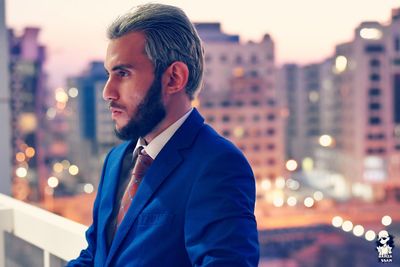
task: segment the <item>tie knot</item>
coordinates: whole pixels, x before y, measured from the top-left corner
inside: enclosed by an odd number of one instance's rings
[[[143,147],[144,146],[141,146],[137,148],[138,152],[136,153],[138,153],[137,157],[136,162],[132,171],[132,174],[137,178],[135,179],[141,180],[144,176],[147,170],[150,166],[152,164],[153,160],[146,152]]]

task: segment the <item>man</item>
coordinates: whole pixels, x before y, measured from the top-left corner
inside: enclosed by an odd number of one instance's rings
[[[109,76],[103,92],[104,99],[108,101],[117,136],[128,141],[111,150],[105,160],[93,212],[93,222],[86,234],[88,246],[77,259],[69,262],[67,266],[144,266],[148,267],[167,266],[257,266],[259,256],[256,223],[254,215],[255,183],[251,169],[241,152],[207,125],[196,109],[191,107],[191,101],[195,98],[203,76],[203,50],[197,32],[183,11],[176,7],[158,4],[147,4],[117,19],[109,28],[108,35],[110,39],[106,55],[105,66]]]

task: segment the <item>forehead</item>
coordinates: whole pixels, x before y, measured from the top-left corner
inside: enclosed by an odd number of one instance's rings
[[[131,32],[119,38],[110,40],[107,49],[105,64],[105,67],[110,70],[113,66],[123,64],[142,64],[151,62],[148,57],[145,51],[146,39],[144,33],[140,32]]]

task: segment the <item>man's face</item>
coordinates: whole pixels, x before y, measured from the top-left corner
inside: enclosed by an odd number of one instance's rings
[[[153,130],[165,117],[166,111],[162,101],[162,90],[161,77],[155,77],[153,64],[148,58],[145,52],[145,34],[138,32],[133,32],[117,39],[111,40],[108,47],[105,63],[105,68],[109,74],[109,78],[103,91],[103,98],[109,102],[109,106],[112,114],[112,118],[115,122],[115,130],[118,137],[127,140],[145,136]]]

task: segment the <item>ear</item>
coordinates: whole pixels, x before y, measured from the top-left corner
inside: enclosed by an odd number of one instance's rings
[[[175,61],[167,68],[163,75],[163,82],[165,93],[169,94],[173,94],[181,91],[185,89],[187,82],[188,82],[189,72],[188,68],[186,64],[180,61]]]

